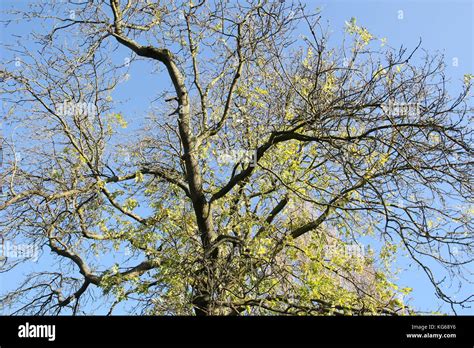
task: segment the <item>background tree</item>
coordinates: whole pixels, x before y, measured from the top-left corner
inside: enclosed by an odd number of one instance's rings
[[[22,69],[9,69],[13,61],[6,59],[0,72],[2,101],[9,106],[8,129],[21,127],[25,142],[4,141],[3,195],[0,201],[1,233],[8,238],[33,242],[57,256],[56,268],[31,273],[17,289],[3,295],[2,302],[11,305],[12,313],[54,314],[91,312],[91,302],[113,298],[109,313],[121,302],[132,303],[134,312],[148,314],[400,314],[409,311],[400,298],[411,289],[399,289],[392,279],[391,262],[401,251],[408,254],[431,281],[438,296],[453,306],[467,306],[473,298],[455,299],[445,290],[447,279],[434,273],[433,261],[442,266],[454,281],[470,276],[466,268],[472,261],[472,213],[466,208],[472,201],[472,136],[469,128],[471,76],[467,74],[459,96],[448,96],[442,58],[421,53],[419,49],[380,47],[380,41],[353,19],[347,21],[345,42],[332,48],[318,13],[311,13],[301,4],[278,1],[229,2],[115,1],[34,4],[29,12],[12,12],[10,18],[44,23],[50,30],[34,33],[11,48],[22,61]],[[113,95],[120,83],[125,83],[128,67],[141,60],[164,72],[154,75],[170,82],[170,89],[158,90],[153,112],[143,124],[136,115],[123,115]],[[118,49],[128,49],[133,59],[118,64],[112,53]],[[364,249],[363,238],[377,240],[380,248]],[[304,27],[308,34],[299,39],[296,31]],[[24,162],[20,162],[15,154],[20,146]],[[3,270],[13,269],[7,260]]]

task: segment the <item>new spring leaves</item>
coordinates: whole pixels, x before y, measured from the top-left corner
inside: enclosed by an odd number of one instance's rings
[[[35,271],[27,275],[25,281],[1,299],[12,303],[12,311],[37,314],[92,312],[92,298],[112,313],[120,303],[144,314],[197,314],[197,315],[309,314],[398,314],[411,313],[403,299],[411,287],[396,283],[393,264],[405,253],[433,285],[433,291],[454,307],[466,306],[473,299],[456,299],[441,279],[463,280],[446,274],[465,274],[464,266],[471,261],[473,237],[467,234],[473,223],[464,217],[465,206],[473,193],[469,157],[472,152],[467,117],[472,113],[470,89],[473,75],[467,74],[461,85],[462,93],[451,97],[444,78],[444,62],[439,56],[420,55],[418,48],[393,49],[353,18],[345,22],[346,40],[331,44],[319,16],[295,2],[104,2],[58,3],[62,10],[41,2],[44,11],[34,11],[24,18],[32,21],[49,21],[42,17],[49,12],[56,21],[65,23],[50,28],[50,40],[40,41],[44,53],[40,58],[37,50],[20,50],[21,67],[3,72],[0,90],[17,109],[10,118],[16,127],[24,127],[22,155],[29,160],[17,164],[13,159],[14,144],[8,144],[3,168],[7,192],[0,200],[0,231],[10,238],[37,240],[59,260],[49,268],[39,261]],[[152,78],[145,89],[124,78],[132,70],[137,80],[140,73]],[[143,110],[132,113],[139,94],[151,101]],[[61,44],[63,36],[77,40],[66,48]],[[304,30],[309,36],[300,39],[293,33]],[[27,304],[13,309],[20,299]],[[22,38],[27,48],[31,39]],[[122,93],[114,93],[120,83]]]

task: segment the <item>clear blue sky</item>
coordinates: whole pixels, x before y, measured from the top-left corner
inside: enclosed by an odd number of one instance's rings
[[[451,90],[454,94],[460,85],[464,74],[474,72],[474,0],[419,0],[415,1],[403,0],[367,0],[361,1],[353,0],[307,1],[308,6],[320,7],[322,11],[322,18],[327,20],[333,33],[333,44],[337,44],[337,40],[342,37],[344,22],[352,17],[356,18],[358,24],[365,27],[375,36],[380,38],[387,37],[387,44],[393,47],[398,47],[402,45],[410,50],[415,47],[421,37],[423,48],[433,53],[437,52],[445,56],[446,68],[447,75],[452,79]],[[407,269],[400,274],[399,281],[400,286],[408,286],[414,289],[409,298],[413,298],[409,303],[418,309],[425,311],[434,311],[441,305],[441,311],[446,312],[450,311],[449,307],[436,298],[432,287],[424,273],[407,258],[401,257],[395,266]],[[459,294],[459,298],[474,292],[473,284],[466,283]],[[457,314],[474,314],[474,308],[459,310]],[[474,272],[472,265],[470,272]]]
[[[454,92],[461,83],[464,73],[474,73],[474,47],[473,43],[474,23],[474,6],[472,0],[420,0],[416,1],[348,0],[314,1],[307,0],[308,7],[320,8],[323,20],[327,21],[332,31],[332,41],[334,45],[342,36],[345,21],[355,16],[358,24],[365,27],[374,35],[380,38],[385,37],[389,46],[396,47],[403,45],[409,49],[416,46],[421,37],[423,41],[422,47],[427,50],[444,54],[447,66],[447,74],[452,80],[451,90]],[[151,66],[141,62],[132,68],[129,82],[118,90],[117,96],[133,91],[133,101],[121,108],[125,115],[144,115],[147,111],[153,94],[149,89],[164,87],[150,76]],[[440,304],[442,311],[449,312],[449,308],[435,297],[433,288],[425,276],[415,266],[410,267],[410,260],[401,258],[397,266],[408,269],[402,273],[399,280],[400,286],[409,286],[413,288],[411,305],[420,310],[427,311],[436,310]],[[28,262],[14,272],[0,275],[0,292],[21,281],[23,273],[37,268],[38,264]],[[33,28],[29,23],[20,27],[16,25],[0,32],[1,43],[12,42],[12,34],[23,35],[29,33]],[[13,4],[20,7],[26,6],[27,0],[1,0],[0,9],[7,9]],[[125,50],[120,50],[115,53],[118,60],[123,60],[129,53]],[[474,308],[459,311],[460,314],[474,314]],[[465,294],[474,292],[466,285],[461,292]],[[49,256],[43,263],[54,262]],[[6,52],[0,51],[3,63]]]

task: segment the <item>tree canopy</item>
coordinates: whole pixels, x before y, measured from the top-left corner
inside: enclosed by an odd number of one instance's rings
[[[29,11],[11,11],[11,24],[17,20],[43,24],[46,28],[19,39],[18,45],[3,47],[21,60],[21,68],[15,68],[13,58],[2,59],[0,97],[10,111],[5,119],[6,129],[22,128],[23,139],[14,141],[4,133],[0,232],[6,238],[41,245],[43,258],[50,253],[58,259],[53,267],[30,273],[16,290],[3,294],[2,303],[11,306],[11,313],[48,314],[93,312],[91,303],[107,302],[110,314],[120,302],[131,304],[133,313],[203,315],[303,314],[316,315],[359,314],[412,314],[402,298],[412,289],[396,286],[393,264],[404,253],[429,278],[438,297],[453,306],[468,306],[473,296],[456,300],[447,285],[468,283],[473,252],[472,215],[472,75],[466,74],[458,95],[450,95],[443,57],[424,52],[421,47],[393,48],[351,18],[345,24],[344,42],[332,44],[319,12],[311,12],[301,3],[286,1],[126,1],[113,0],[88,2],[56,1],[34,4]],[[120,105],[134,103],[134,90],[121,100],[114,98],[118,87],[126,84],[130,67],[144,62],[157,83],[146,87],[157,92],[148,116],[122,113]],[[2,271],[14,271],[16,264],[5,260]],[[127,50],[129,58],[117,61],[117,52]],[[18,161],[18,148],[26,161]],[[115,256],[113,265],[106,256]]]

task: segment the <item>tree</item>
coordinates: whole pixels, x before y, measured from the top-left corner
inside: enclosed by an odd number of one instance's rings
[[[57,314],[91,312],[90,303],[98,297],[110,306],[109,314],[121,301],[132,306],[132,312],[147,314],[243,315],[248,314],[394,314],[411,313],[401,297],[411,289],[397,287],[391,267],[392,259],[406,252],[432,282],[437,295],[453,307],[469,305],[473,298],[455,299],[446,288],[445,270],[454,282],[468,276],[466,269],[472,261],[472,166],[470,74],[457,97],[449,96],[442,57],[419,53],[421,49],[390,48],[353,20],[347,21],[344,43],[333,48],[318,13],[311,13],[301,4],[278,1],[168,1],[164,2],[111,0],[102,2],[55,2],[33,5],[29,12],[13,11],[10,24],[17,18],[43,24],[51,29],[9,47],[21,61],[21,69],[9,69],[13,62],[6,59],[0,72],[2,101],[9,107],[8,128],[21,127],[26,143],[4,139],[3,195],[0,201],[1,232],[4,237],[36,243],[57,257],[55,268],[31,273],[17,289],[4,294],[1,302],[11,304],[13,313]],[[136,115],[122,113],[115,92],[125,81],[129,67],[141,61],[160,71],[149,71],[165,88],[159,91],[146,124]],[[131,58],[118,62],[113,52],[126,50]],[[375,242],[370,249],[361,242],[367,238]],[[298,39],[297,31],[304,27],[308,34]],[[23,161],[19,162],[15,153],[20,146]]]

